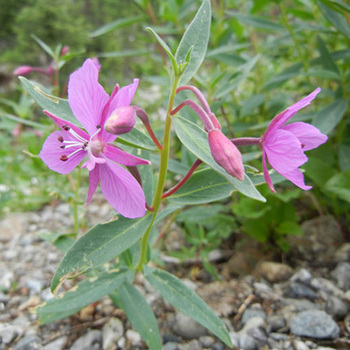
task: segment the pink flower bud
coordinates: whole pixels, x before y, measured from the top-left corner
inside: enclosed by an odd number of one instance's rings
[[[17,69],[13,71],[13,75],[19,76],[20,75],[26,75],[32,72],[33,68],[30,66],[21,66],[17,68]]]
[[[119,107],[115,109],[107,120],[104,126],[105,130],[109,133],[119,135],[127,133],[131,131],[135,124],[136,120],[134,108],[130,106],[123,107]]]
[[[69,54],[69,46],[64,46],[61,51],[61,56],[63,56],[67,54],[68,52]]]
[[[244,168],[242,160],[242,156],[237,148],[219,129],[214,129],[208,132],[208,140],[212,156],[218,165],[219,164],[230,175],[236,178],[241,181],[244,179]]]

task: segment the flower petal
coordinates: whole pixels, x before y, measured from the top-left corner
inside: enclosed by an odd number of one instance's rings
[[[310,150],[315,148],[319,146],[327,141],[328,137],[320,132],[317,128],[307,123],[301,122],[296,122],[291,124],[285,125],[282,129],[289,131],[297,137],[302,145],[304,151]]]
[[[105,145],[104,155],[111,160],[122,165],[131,166],[139,165],[144,164],[150,164],[150,161],[146,160],[130,154],[112,145]]]
[[[102,111],[108,100],[108,95],[103,88],[98,82],[98,70],[91,59],[87,59],[81,68],[71,74],[68,86],[68,96],[69,104],[75,117],[79,120],[84,127],[89,133],[91,135],[96,132],[96,126],[100,124],[101,122]]]
[[[307,161],[307,158],[302,149],[301,144],[297,138],[297,137],[288,131],[280,129],[279,130],[275,130],[269,133],[266,138],[262,145],[263,149],[266,153],[266,155],[271,166],[277,171],[282,174],[294,170]]]
[[[135,218],[144,216],[145,212],[145,198],[144,193],[140,185],[129,172],[115,163],[108,160],[104,165],[99,165],[101,182],[101,188],[104,195],[111,206],[122,215],[129,218]]]
[[[138,79],[134,79],[133,83],[128,85],[121,88],[112,100],[109,107],[109,113],[107,113],[107,118],[116,108],[121,107],[128,106],[130,105],[138,87],[139,80]]]
[[[312,186],[309,186],[305,185],[303,173],[297,168],[290,172],[281,174],[283,176],[287,179],[293,183],[297,186],[304,190],[308,190],[312,189]]]
[[[262,157],[263,169],[264,177],[267,184],[270,190],[275,193],[277,191],[274,188],[270,175],[267,168],[266,159],[266,155],[264,151],[263,152]]]
[[[89,204],[96,189],[98,185],[100,178],[99,167],[98,163],[93,170],[89,172],[89,187],[88,192],[86,205],[88,205]]]
[[[89,140],[90,136],[78,127],[75,125],[67,121],[62,119],[55,116],[49,112],[45,110],[44,109],[44,113],[48,115],[55,123],[58,126],[62,129],[63,129],[63,126],[68,126],[74,130],[77,134],[87,141]]]
[[[315,89],[313,92],[296,103],[289,107],[285,110],[277,115],[271,122],[267,128],[265,135],[266,135],[271,131],[280,128],[291,118],[301,109],[305,107],[311,103],[311,102],[317,95],[321,90],[320,88]]]
[[[86,156],[87,152],[82,150],[76,153],[67,160],[63,161],[59,158],[64,155],[68,155],[82,148],[80,146],[72,147],[68,149],[61,149],[62,144],[59,140],[61,137],[68,141],[76,141],[76,139],[70,134],[64,131],[55,131],[49,135],[43,145],[42,149],[40,153],[40,157],[46,164],[50,169],[57,172],[61,174],[67,174],[71,172],[83,159]]]

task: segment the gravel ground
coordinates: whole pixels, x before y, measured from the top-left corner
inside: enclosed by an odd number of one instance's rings
[[[214,281],[200,270],[195,280],[191,280],[191,261],[181,265],[175,260],[164,258],[168,263],[168,269],[182,276],[184,282],[204,299],[223,320],[229,330],[233,344],[238,348],[247,350],[264,349],[288,349],[292,350],[323,349],[350,349],[350,316],[349,312],[350,292],[350,244],[345,241],[344,236],[335,220],[329,216],[323,216],[303,223],[304,237],[291,238],[292,249],[290,258],[284,263],[275,261],[269,253],[264,254],[249,241],[235,249],[214,251],[212,256],[222,277],[222,281]],[[69,207],[65,203],[45,207],[38,212],[9,214],[0,221],[0,349],[28,350],[33,349],[57,350],[64,349],[147,349],[137,333],[130,326],[123,311],[116,308],[107,297],[83,309],[80,313],[58,322],[41,326],[31,308],[51,298],[50,281],[63,254],[38,236],[52,232],[68,232],[72,224],[69,214]],[[163,339],[163,349],[169,350],[204,349],[220,350],[228,348],[200,325],[175,310],[168,304],[140,277],[136,284],[151,305],[156,314]],[[112,209],[97,195],[85,213],[87,226],[113,218]],[[181,232],[170,232],[172,239],[181,241]]]

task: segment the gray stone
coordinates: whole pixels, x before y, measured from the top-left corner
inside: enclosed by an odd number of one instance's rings
[[[330,296],[328,299],[327,297],[325,309],[328,314],[332,315],[335,319],[342,320],[347,314],[349,310],[347,305],[340,299],[334,296]]]
[[[41,345],[41,340],[38,335],[34,334],[28,334],[19,340],[17,344],[15,345],[13,349],[16,350],[33,350],[40,349]]]
[[[301,226],[302,230],[304,234],[301,236],[288,235],[287,240],[298,252],[303,259],[322,265],[333,262],[334,254],[336,250],[344,241],[343,235],[335,218],[331,216],[321,216],[310,220],[304,221]]]
[[[266,314],[264,310],[260,309],[251,308],[245,310],[242,316],[242,324],[246,324],[248,320],[254,317],[259,317],[263,319],[266,319]]]
[[[259,264],[256,270],[256,273],[272,283],[276,283],[288,280],[292,275],[293,271],[291,267],[285,264],[275,262],[265,261]]]
[[[121,320],[117,318],[110,318],[107,323],[103,326],[102,332],[103,344],[103,350],[109,350],[116,346],[118,340],[123,336],[124,330],[123,324]]]
[[[191,340],[191,341],[181,346],[181,349],[184,350],[202,350],[202,346],[200,342],[201,341],[195,340]]]
[[[336,287],[332,281],[320,277],[316,277],[311,280],[310,284],[314,289],[325,292],[327,294],[332,294],[338,297],[342,298],[344,293],[343,292],[343,291]]]
[[[320,306],[319,305],[314,303],[309,300],[305,299],[297,299],[285,298],[281,300],[283,305],[289,306],[293,306],[294,310],[294,311],[298,312],[308,310],[315,310],[320,309]]]
[[[0,303],[4,303],[5,304],[9,301],[9,297],[5,294],[1,292],[0,293]]]
[[[257,345],[255,339],[251,336],[247,334],[242,334],[240,337],[239,345],[240,349],[247,350],[255,350],[257,349]]]
[[[43,350],[62,350],[65,348],[65,344],[67,343],[68,338],[67,336],[63,336],[49,343],[44,346]]]
[[[295,335],[308,337],[316,339],[336,339],[339,335],[339,327],[334,321],[326,312],[319,310],[308,310],[299,313],[291,319],[290,328],[291,333]]]
[[[303,283],[307,285],[310,283],[312,276],[312,274],[307,270],[303,268],[302,268],[296,272],[290,279],[293,282],[299,282]]]
[[[215,339],[213,337],[209,336],[203,336],[199,338],[199,340],[203,346],[203,347],[208,348],[212,346],[215,342]]]
[[[336,267],[331,273],[331,275],[336,282],[337,286],[341,289],[345,291],[350,289],[350,263],[346,262],[340,262]]]
[[[126,333],[126,337],[131,344],[131,345],[136,346],[140,345],[142,341],[141,337],[139,333],[131,329],[128,329]]]
[[[163,346],[162,350],[176,350],[180,349],[178,347],[178,343],[172,342],[168,342],[164,345]]]
[[[317,298],[318,297],[316,292],[310,287],[302,283],[298,282],[291,282],[287,287],[285,291],[284,295],[291,298],[305,298],[313,300]]]
[[[5,324],[1,327],[0,332],[0,343],[9,344],[20,334],[22,333],[20,329],[19,329],[15,326],[9,324]]]
[[[79,350],[92,348],[96,343],[99,347],[100,342],[101,344],[102,336],[102,332],[99,330],[92,330],[87,333],[76,340],[72,345],[70,349],[71,350]]]
[[[273,332],[283,328],[286,326],[286,322],[283,316],[276,314],[271,314],[267,316],[267,328],[268,332]]]
[[[310,350],[310,349],[303,341],[295,339],[293,342],[294,349],[297,350]]]
[[[337,262],[350,262],[350,243],[347,242],[347,243],[342,244],[336,251],[334,255],[334,260]]]
[[[213,350],[224,350],[225,348],[225,346],[221,343],[219,342],[217,342],[213,344],[210,349]]]
[[[191,318],[181,313],[177,313],[174,318],[174,319],[173,323],[171,327],[174,333],[184,338],[185,339],[197,339],[207,334],[207,330],[201,325],[195,321]]]

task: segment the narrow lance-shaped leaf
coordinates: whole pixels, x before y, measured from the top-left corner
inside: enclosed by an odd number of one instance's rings
[[[69,105],[68,100],[59,98],[51,95],[45,91],[45,89],[36,82],[30,81],[23,77],[19,77],[20,81],[23,86],[29,93],[32,97],[43,109],[48,111],[56,116],[60,118],[68,121],[80,127],[82,127],[78,120],[76,119],[71,110]]]
[[[32,37],[44,51],[48,54],[53,58],[55,58],[55,54],[51,48],[45,43],[35,35],[33,34],[32,33]]]
[[[39,316],[39,323],[44,324],[49,323],[69,316],[74,314],[86,306],[98,300],[107,295],[119,287],[130,274],[132,276],[133,272],[126,269],[122,269],[118,271],[115,270],[104,272],[95,277],[85,279],[70,290],[62,294],[57,297],[46,302],[36,308],[36,312]]]
[[[162,296],[166,300],[181,312],[190,317],[207,328],[227,345],[232,346],[230,337],[225,326],[221,320],[197,294],[185,285],[176,277],[165,271],[151,268],[146,266],[145,269],[145,276],[148,281]]]
[[[89,37],[93,38],[97,37],[114,30],[125,27],[143,20],[147,17],[143,15],[139,16],[136,16],[118,19],[118,20],[106,24],[94,31],[90,33]]]
[[[76,242],[68,251],[61,261],[53,278],[51,288],[54,293],[68,275],[75,272],[82,273],[101,265],[114,258],[137,242],[143,235],[151,221],[151,215],[147,214],[143,217],[138,219],[129,219],[121,217],[114,221],[103,224],[96,225]]]
[[[211,9],[210,0],[204,0],[196,15],[186,30],[181,40],[176,52],[175,57],[178,64],[182,64],[186,62],[186,56],[188,59],[188,54],[191,47],[194,48],[190,51],[191,59],[180,79],[180,85],[185,85],[194,75],[200,66],[205,56],[209,39],[211,20]]]
[[[142,295],[133,285],[126,281],[118,291],[119,300],[123,309],[125,310],[128,319],[135,330],[139,333],[150,349],[155,350],[162,350],[162,343],[156,319],[152,309]]]
[[[164,41],[152,28],[148,27],[146,29],[152,34],[164,50],[167,54],[171,61],[175,76],[176,75],[178,74],[178,65],[176,60],[169,47]]]

